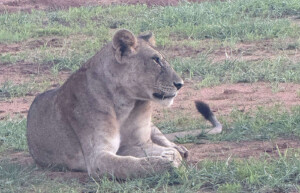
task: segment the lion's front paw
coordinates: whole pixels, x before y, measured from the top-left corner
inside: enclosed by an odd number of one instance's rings
[[[172,160],[165,158],[161,156],[149,156],[151,157],[146,157],[144,161],[142,163],[142,167],[146,169],[148,172],[156,174],[162,172],[168,171],[175,167]]]
[[[187,159],[189,154],[189,152],[184,146],[180,145],[178,145],[174,144],[173,148],[175,148],[180,154],[184,159]]]
[[[174,167],[179,167],[181,164],[182,158],[178,151],[177,150],[172,148],[171,150],[171,148],[169,149],[168,149],[162,152],[161,155],[162,157],[171,161]]]

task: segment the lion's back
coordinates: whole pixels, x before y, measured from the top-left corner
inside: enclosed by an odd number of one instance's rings
[[[36,97],[32,103],[29,110],[27,118],[27,127],[29,130],[36,127],[35,124],[36,124],[38,119],[42,119],[45,118],[45,115],[49,114],[51,110],[52,105],[54,101],[55,96],[57,91],[57,89],[52,89],[38,95]]]

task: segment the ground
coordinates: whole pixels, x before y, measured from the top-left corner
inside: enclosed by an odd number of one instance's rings
[[[197,86],[198,80],[186,78],[184,86],[175,100],[174,104],[169,111],[180,112],[183,114],[192,112],[193,116],[198,116],[194,104],[195,99],[204,101],[210,105],[214,113],[218,116],[229,114],[234,108],[241,112],[248,111],[262,105],[267,106],[271,106],[275,104],[281,104],[288,108],[296,105],[300,105],[299,93],[295,92],[300,90],[300,84],[290,83],[279,83],[275,85],[265,82],[226,84],[210,87],[201,87]],[[284,151],[287,149],[296,149],[300,148],[300,143],[298,139],[279,139],[270,141],[223,142],[219,142],[203,141],[203,144],[185,144],[190,152],[190,156],[187,161],[190,164],[194,164],[206,158],[216,159],[243,158],[258,157],[264,154],[268,154],[272,156],[278,156],[277,151]],[[74,6],[89,5],[131,4],[144,3],[149,6],[162,5],[177,5],[178,0],[136,0],[132,1],[126,0],[107,0],[101,1],[91,0],[87,1],[83,0],[69,0],[65,1],[53,0],[2,0],[0,3],[0,12],[11,12],[20,11],[30,12],[34,9],[40,9],[44,10],[70,7]],[[34,81],[40,83],[46,80],[51,83],[44,86],[48,89],[57,87],[70,76],[70,71],[61,71],[54,77],[50,69],[44,66],[41,67],[34,63],[19,62],[14,65],[0,65],[0,86],[9,80],[15,83],[21,83],[30,81],[33,75],[35,77]],[[209,56],[214,61],[223,61],[223,60],[243,57],[244,60],[255,61],[265,58],[272,58],[279,54],[289,56],[292,58],[299,58],[300,52],[292,49],[276,50],[272,49],[268,40],[254,42],[242,42],[236,45],[235,49],[231,50],[228,46],[224,45],[212,51]],[[21,97],[0,100],[0,120],[7,117],[21,114],[26,116],[31,103],[38,92],[33,92]],[[0,53],[17,53],[24,49],[34,49],[42,46],[61,47],[63,41],[59,37],[55,38],[40,38],[19,43],[7,44],[0,43]],[[202,52],[206,52],[206,47],[197,49],[187,46],[171,46],[159,48],[170,58],[177,56],[188,56],[193,57]],[[27,165],[32,164],[33,161],[28,153],[20,152],[14,152],[8,155],[11,161]],[[61,177],[66,179],[73,178],[78,178],[82,181],[87,181],[87,175],[83,173],[48,172],[47,175],[51,178]],[[162,119],[162,112],[166,110],[156,105],[153,117],[157,120]]]
[[[6,12],[4,11],[12,12],[22,10],[20,11],[25,11],[29,12],[33,9],[40,9],[45,10],[50,9],[63,8],[83,6],[90,5],[102,5],[123,4],[146,4],[150,6],[163,5],[177,5],[180,0],[104,0],[100,1],[96,0],[66,0],[62,1],[58,0],[4,0],[0,2],[0,12]],[[204,1],[206,0],[191,0],[194,2],[199,2]]]

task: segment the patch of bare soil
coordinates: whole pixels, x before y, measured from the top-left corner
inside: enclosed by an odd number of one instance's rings
[[[71,7],[76,7],[93,4],[97,4],[97,0],[85,1],[87,0],[66,0],[62,1],[58,0],[2,0],[0,3],[0,13],[3,12],[16,12],[18,11],[31,12],[31,10],[36,9],[46,10],[49,9],[59,9]]]
[[[233,48],[228,47],[230,46],[221,47],[213,52],[211,55],[214,62],[216,62],[230,59],[231,60],[242,59],[246,61],[256,61],[268,59],[274,59],[275,57],[282,56],[288,56],[294,58],[298,58],[299,61],[300,55],[299,50],[295,47],[290,47],[288,43],[293,44],[293,40],[285,40],[285,42],[281,42],[280,40],[276,40],[279,42],[274,42],[274,40],[262,40],[264,41],[252,42],[242,42],[238,44]]]
[[[87,6],[87,5],[91,6],[96,5],[103,5],[126,4],[145,4],[149,6],[156,6],[158,5],[163,6],[172,5],[176,5],[182,0],[100,0],[102,1],[96,0],[43,0],[2,0],[0,3],[0,13],[3,12],[14,12],[18,11],[31,12],[32,9],[39,9],[43,10],[56,9],[62,9],[72,7]],[[198,2],[207,1],[209,0],[188,0],[192,2]]]
[[[26,96],[28,97],[17,98],[13,100],[5,100],[1,101],[0,99],[0,120],[4,119],[5,117],[10,116],[12,117],[16,115],[27,115],[29,108],[29,106],[32,102],[34,98],[34,96]]]
[[[274,141],[260,141],[238,142],[224,142],[212,144],[212,143],[198,145],[196,144],[187,144],[190,154],[188,160],[189,163],[197,163],[205,159],[216,160],[225,160],[233,158],[251,158],[249,157],[257,158],[261,156],[265,153],[274,156],[278,156],[279,151],[282,155],[286,149],[295,150],[300,148],[300,141],[298,140],[281,139]]]
[[[17,64],[10,65],[4,62],[0,62],[0,84],[2,84],[8,80],[10,80],[16,83],[20,83],[28,80],[33,76],[45,75],[45,74],[49,75],[51,73],[50,70],[51,65],[42,65],[34,63],[31,63],[20,60]],[[34,39],[30,39],[26,41],[17,43],[8,44],[4,43],[0,43],[0,54],[9,54],[12,56],[19,54],[26,50],[31,50],[36,49],[41,47],[45,47],[58,48],[63,47],[64,40],[60,37],[43,37],[45,38]]]
[[[20,61],[20,63],[12,65],[0,65],[0,75],[1,73],[0,80],[0,84],[2,84],[7,81],[11,81],[15,83],[19,83],[26,82],[30,80],[31,76],[36,75],[38,75],[40,72],[45,70],[49,68],[42,66],[41,66],[31,63],[21,63]]]
[[[282,104],[286,107],[291,107],[295,105],[300,105],[300,99],[297,93],[300,89],[300,85],[291,83],[280,83],[276,89],[272,88],[270,83],[259,82],[257,83],[248,83],[226,84],[221,85],[210,88],[195,89],[195,85],[192,83],[188,83],[184,86],[175,99],[174,103],[170,110],[177,110],[183,113],[193,112],[191,113],[198,116],[194,103],[195,100],[201,100],[207,103],[211,106],[212,111],[216,112],[216,114],[220,114],[225,115],[231,112],[235,108],[241,111],[248,111],[251,109],[255,109],[258,105],[265,106],[272,106],[275,104]],[[160,105],[155,105],[155,110],[154,117],[157,119],[161,118],[161,111],[163,107],[158,106]]]
[[[204,88],[197,90],[193,83],[186,83],[175,99],[174,103],[170,110],[179,111],[182,113],[191,113],[197,116],[199,116],[194,105],[194,100],[201,100],[209,104],[211,108],[217,115],[220,114],[225,115],[230,113],[235,108],[241,111],[248,111],[255,108],[260,105],[263,106],[272,106],[275,104],[282,104],[287,107],[291,107],[295,105],[300,105],[300,99],[297,93],[300,91],[300,84],[284,83],[279,84],[279,91],[274,92],[271,85],[267,83],[256,83],[248,84],[250,83],[227,84],[222,85],[211,88]],[[23,98],[16,98],[8,100],[0,100],[0,119],[9,115],[20,114],[26,115],[34,96],[27,96]],[[162,119],[161,113],[164,108],[154,103],[154,111],[153,115],[155,119]],[[67,78],[69,74],[64,74],[63,80]],[[60,85],[53,83],[53,88]]]
[[[34,39],[30,39],[26,41],[18,43],[7,44],[5,43],[0,43],[0,53],[9,53],[13,55],[14,54],[23,50],[29,49],[30,50],[38,48],[45,46],[46,47],[50,47],[54,48],[58,47],[62,47],[64,42],[63,42],[64,40],[60,37],[52,37],[50,38],[46,37],[42,37],[44,38]]]
[[[50,69],[50,65],[41,65],[34,63],[26,63],[21,62],[11,65],[0,65],[0,85],[8,81],[10,81],[14,83],[14,84],[23,83],[30,81],[34,78],[36,82],[41,82],[44,80],[57,81],[57,79],[61,80],[59,79],[65,80],[70,74],[70,72],[60,72],[58,76],[56,78],[53,74]]]
[[[167,56],[168,58],[181,57],[195,57],[200,54],[202,53],[206,53],[207,52],[209,48],[195,48],[188,46],[184,46],[180,45],[178,46],[172,46],[165,48],[167,49],[161,48],[159,48],[163,54]]]
[[[58,87],[60,84],[60,82],[65,80],[69,77],[70,73],[68,72],[60,72],[58,76],[54,77],[52,73],[50,72],[49,67],[43,66],[39,66],[38,64],[26,63],[19,63],[12,65],[0,65],[0,85],[8,81],[13,84],[16,85],[20,84],[29,83],[33,81],[35,85],[43,84],[46,80],[48,86],[46,90]],[[26,93],[24,97],[10,98],[2,91],[0,86],[0,120],[8,116],[21,115],[26,116],[30,106],[34,98],[38,93]]]

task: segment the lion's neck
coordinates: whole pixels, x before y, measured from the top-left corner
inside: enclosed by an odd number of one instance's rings
[[[150,127],[151,119],[151,114],[152,110],[151,103],[150,101],[139,101],[137,100],[134,105],[132,109],[127,115],[122,117],[122,119],[120,119],[119,118],[121,139],[126,139],[130,138],[133,145],[136,144],[140,143],[142,141],[146,142],[150,139],[150,135],[151,131]],[[125,144],[121,143],[124,145],[127,145]]]
[[[115,83],[111,84],[107,84],[107,81],[112,81],[103,74],[98,74],[100,73],[95,74],[95,69],[91,69],[87,71],[87,86],[89,90],[88,92],[90,96],[88,97],[92,97],[99,101],[99,103],[113,107],[114,114],[116,115],[116,118],[120,125],[121,125],[129,119],[134,120],[133,112],[140,112],[134,116],[138,118],[139,114],[141,115],[146,113],[148,117],[152,115],[147,113],[151,108],[150,101],[143,101],[134,99],[130,95],[123,87],[119,86]]]

